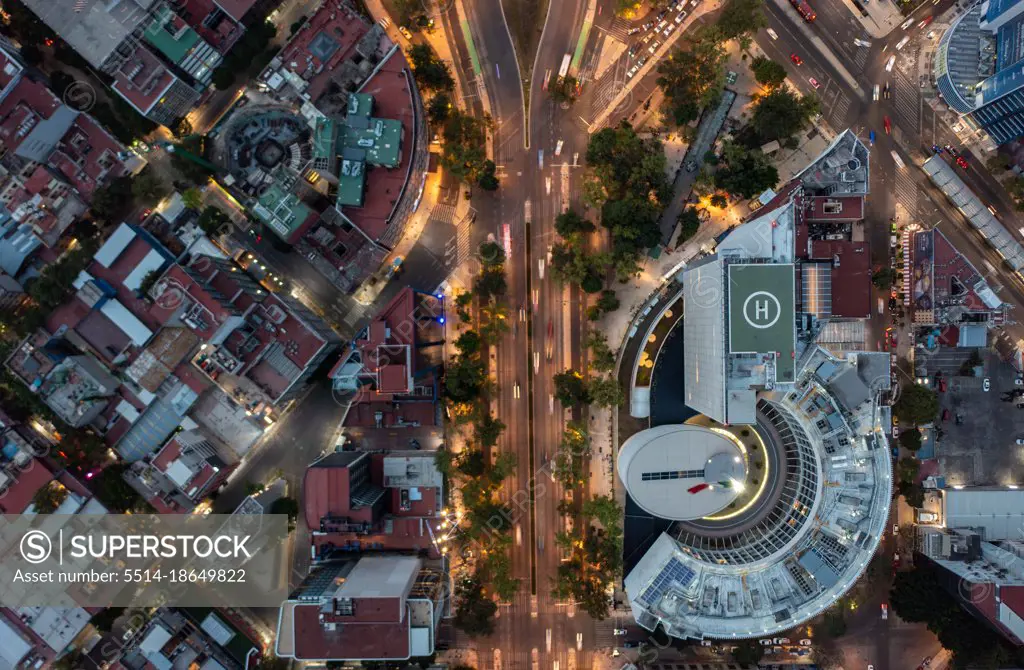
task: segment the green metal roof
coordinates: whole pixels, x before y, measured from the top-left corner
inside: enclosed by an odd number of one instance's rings
[[[200,40],[199,35],[191,28],[186,26],[172,34],[171,30],[176,30],[170,25],[176,17],[169,7],[165,5],[158,10],[154,19],[146,30],[145,34],[146,40],[160,51],[173,63],[180,64]]]
[[[794,304],[795,286],[795,273],[793,264],[730,264],[729,269],[729,334],[730,354],[749,353],[776,354],[776,378],[781,381],[792,381],[795,373],[795,308]]]
[[[371,165],[392,168],[397,167],[400,162],[401,148],[402,125],[398,120],[369,118],[365,127],[354,127],[347,123],[343,133],[339,133],[339,143],[340,153],[344,154],[344,148],[361,149],[365,150],[365,161]]]
[[[294,194],[289,192],[280,182],[274,182],[269,187],[259,198],[258,203],[252,210],[259,220],[271,228],[278,236],[287,241],[298,227],[303,224],[313,211]]]
[[[361,161],[342,160],[338,182],[337,199],[337,205],[362,206],[365,186],[365,163]]]

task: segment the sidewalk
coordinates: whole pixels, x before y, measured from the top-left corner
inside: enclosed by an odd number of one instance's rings
[[[844,0],[844,3],[854,16],[875,39],[883,38],[894,29],[902,24],[908,17],[904,16],[892,0]]]

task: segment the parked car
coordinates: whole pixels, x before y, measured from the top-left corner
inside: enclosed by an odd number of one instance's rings
[[[982,385],[982,389],[985,393],[986,392],[990,391],[991,385],[990,379],[986,377],[986,378],[983,379]]]

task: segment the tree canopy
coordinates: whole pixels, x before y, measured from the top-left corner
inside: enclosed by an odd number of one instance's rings
[[[559,235],[566,237],[575,234],[594,232],[595,228],[594,224],[580,215],[571,208],[557,215],[555,222],[555,228]]]
[[[894,407],[896,414],[900,421],[910,427],[915,425],[927,423],[935,419],[939,409],[938,397],[935,391],[921,385],[910,384],[901,387],[901,392]]]
[[[554,375],[553,380],[555,387],[555,396],[564,407],[570,407],[578,404],[591,402],[586,383],[578,372],[574,370],[565,370]]]
[[[780,87],[759,98],[756,102],[749,126],[757,136],[756,141],[761,144],[776,140],[785,140],[806,128],[811,118],[820,112],[820,100],[814,95],[801,96],[787,88]]]
[[[698,119],[703,108],[716,102],[724,89],[726,53],[719,40],[714,35],[684,36],[682,47],[673,52],[669,58],[663,59],[659,65],[657,83],[663,90],[665,97],[663,112],[667,120],[680,127]]]
[[[441,162],[443,166],[459,179],[470,184],[475,183],[484,173],[486,165],[485,124],[483,120],[464,113],[457,109],[451,109],[443,126],[442,135],[444,141]]]
[[[779,179],[777,170],[768,157],[759,149],[749,149],[737,143],[726,142],[723,149],[722,160],[714,176],[715,185],[732,195],[746,199],[751,198],[776,185]]]
[[[904,621],[925,623],[930,631],[936,634],[942,646],[953,653],[954,667],[1003,667],[1013,655],[998,636],[980,621],[966,612],[944,587],[935,568],[923,564],[912,570],[897,572],[888,598],[894,612]]]
[[[764,56],[758,56],[751,60],[750,65],[756,80],[759,84],[767,88],[772,89],[779,87],[784,83],[787,77],[787,71],[783,65]]]
[[[419,88],[434,92],[442,91],[446,92],[454,89],[454,80],[446,63],[439,58],[428,43],[416,43],[407,52],[414,72],[414,76]]]

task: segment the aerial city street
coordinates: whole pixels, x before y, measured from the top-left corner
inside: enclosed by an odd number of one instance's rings
[[[451,668],[455,670],[903,670],[1024,667],[1024,62],[1024,0],[0,0],[0,670]],[[110,527],[143,544],[246,532],[257,556],[138,554],[90,553],[92,563],[64,563],[79,529],[106,540]],[[29,587],[56,556],[73,589]]]

